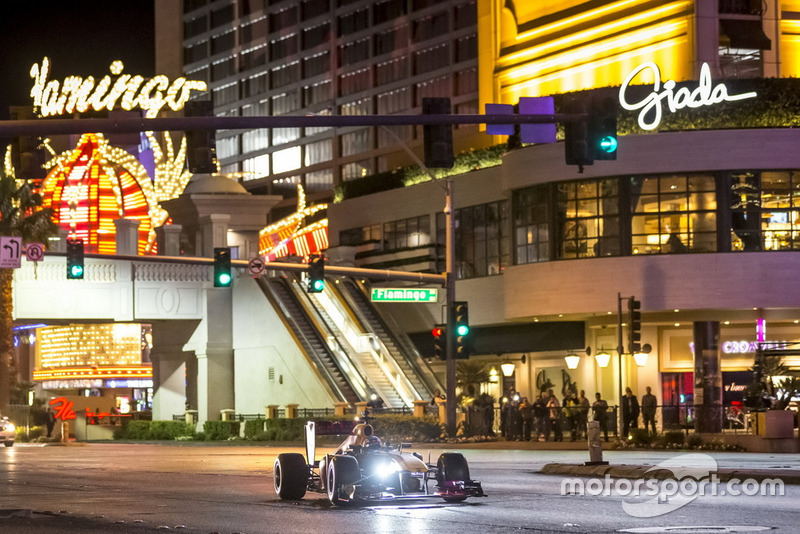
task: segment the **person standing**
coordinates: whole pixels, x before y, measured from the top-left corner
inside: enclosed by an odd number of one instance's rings
[[[657,397],[651,393],[651,387],[647,386],[646,389],[646,393],[643,397],[641,403],[641,409],[644,429],[648,432],[648,422],[651,426],[653,435],[656,433],[655,417],[657,409]]]
[[[608,405],[606,401],[601,398],[599,391],[596,395],[596,401],[592,404],[593,420],[599,422],[600,429],[603,433],[606,442],[608,442],[608,436],[607,413]]]
[[[545,433],[547,414],[546,404],[540,392],[533,404],[534,432],[536,440],[545,440]]]
[[[563,441],[563,438],[561,428],[561,409],[560,404],[552,389],[549,389],[548,393],[549,395],[547,406],[549,413],[550,426],[553,432],[553,441]]]
[[[577,400],[572,391],[567,391],[563,403],[565,419],[568,423],[570,430],[571,441],[576,441],[579,433],[578,425],[579,415],[579,408]]]
[[[531,437],[533,422],[533,408],[527,397],[523,397],[519,406],[519,411],[522,422],[522,439],[525,441],[530,441]]]
[[[52,406],[48,406],[46,414],[46,420],[47,436],[48,438],[52,437],[52,433],[55,425],[56,420],[55,413]]]
[[[591,406],[590,401],[586,398],[584,390],[580,390],[579,395],[578,401],[579,409],[579,428],[584,438],[587,437],[587,428],[588,416]]]
[[[640,409],[637,397],[632,392],[631,387],[626,387],[625,395],[622,400],[622,415],[623,423],[621,439],[627,439],[631,428],[637,428]]]

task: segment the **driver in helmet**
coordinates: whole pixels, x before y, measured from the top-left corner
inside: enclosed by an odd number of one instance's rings
[[[375,436],[370,436],[367,441],[367,446],[370,448],[379,448],[383,445],[379,437]]]

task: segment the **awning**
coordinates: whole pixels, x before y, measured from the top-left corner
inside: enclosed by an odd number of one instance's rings
[[[730,44],[732,48],[763,50],[771,50],[771,42],[764,32],[761,19],[732,19],[722,18],[720,21],[721,29],[730,40]]]

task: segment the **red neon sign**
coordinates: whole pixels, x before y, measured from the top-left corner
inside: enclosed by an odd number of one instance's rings
[[[51,400],[50,405],[54,407],[56,411],[55,414],[55,419],[60,419],[65,421],[77,418],[75,411],[73,410],[74,402],[70,401],[63,397],[59,397]]]

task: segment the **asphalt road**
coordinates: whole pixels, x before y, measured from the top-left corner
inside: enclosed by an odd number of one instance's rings
[[[786,485],[781,496],[708,495],[691,498],[681,506],[673,497],[650,507],[647,517],[633,517],[630,505],[647,500],[619,494],[627,488],[614,487],[609,495],[592,495],[562,488],[565,477],[539,474],[538,470],[548,462],[584,462],[586,454],[579,451],[463,450],[474,478],[481,480],[488,496],[454,505],[435,500],[347,509],[332,508],[322,495],[309,494],[300,502],[280,501],[272,490],[272,464],[278,452],[302,450],[250,445],[228,446],[185,444],[120,444],[115,443],[43,447],[18,445],[0,450],[0,532],[7,534],[184,532],[189,533],[398,533],[457,532],[461,533],[552,532],[583,533],[662,528],[661,532],[743,532],[763,527],[782,532],[797,532],[800,515],[800,486]],[[722,453],[713,455],[719,467],[749,465],[755,468],[800,468],[797,455],[762,455]],[[605,454],[614,463],[656,464],[677,457],[674,453],[618,451]],[[429,451],[434,464],[440,449]],[[416,449],[427,458],[427,448]]]

